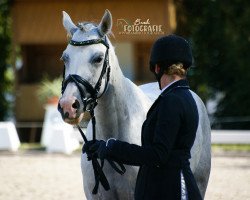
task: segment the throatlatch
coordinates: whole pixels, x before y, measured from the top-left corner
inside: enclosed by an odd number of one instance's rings
[[[69,43],[74,46],[82,46],[100,43],[107,47],[106,51],[103,65],[101,73],[99,78],[94,88],[87,80],[76,74],[69,74],[67,78],[63,80],[61,92],[63,94],[68,84],[71,82],[75,83],[80,93],[81,98],[83,105],[83,112],[87,111],[90,112],[92,124],[93,141],[97,140],[96,139],[96,127],[95,129],[96,122],[94,112],[94,110],[98,103],[98,99],[105,93],[108,87],[109,80],[110,76],[109,53],[109,45],[106,36],[103,38],[84,41],[78,41],[70,40]],[[102,169],[104,165],[104,160],[101,160],[101,166],[96,157],[88,158],[92,161],[93,171],[94,169],[95,182],[96,182],[92,192],[93,194],[97,194],[99,185],[99,182],[103,186],[105,190],[109,190],[110,186],[108,181]],[[108,160],[109,163],[114,170],[120,174],[124,174],[126,170],[123,164],[118,162],[116,165],[114,161]],[[105,86],[103,92],[99,95],[102,79],[106,73],[106,79]],[[84,133],[78,125],[77,127],[82,136],[85,143],[88,141]],[[83,85],[87,91],[91,95],[88,98],[82,87]],[[65,68],[64,66],[63,79],[65,76]],[[61,108],[58,106],[59,111],[62,112]]]

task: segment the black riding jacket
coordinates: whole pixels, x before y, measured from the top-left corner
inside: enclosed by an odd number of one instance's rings
[[[141,138],[142,146],[116,140],[110,147],[109,156],[111,159],[130,165],[140,166],[139,172],[137,178],[135,192],[135,200],[176,200],[181,199],[181,173],[183,174],[185,181],[188,194],[188,199],[193,200],[198,200],[202,199],[192,172],[190,166],[189,159],[191,158],[190,151],[194,142],[198,125],[198,112],[196,104],[189,90],[188,82],[185,80],[179,80],[168,87],[158,98],[151,107],[147,114],[147,117],[142,126]]]

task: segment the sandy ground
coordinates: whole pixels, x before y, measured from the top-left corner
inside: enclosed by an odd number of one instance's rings
[[[81,200],[85,200],[84,193],[82,189],[82,181],[80,167],[80,155],[76,153],[74,155],[68,156],[56,154],[49,154],[33,152],[13,154],[4,152],[0,152],[0,200]],[[250,199],[250,154],[244,154],[244,156],[228,155],[214,155],[212,159],[212,169],[207,194],[205,199],[210,200],[245,200]]]

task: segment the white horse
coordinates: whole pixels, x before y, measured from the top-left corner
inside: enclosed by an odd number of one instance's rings
[[[100,76],[104,63],[106,51],[108,51],[108,57],[110,69],[110,77],[107,90],[104,92],[108,76],[107,73],[101,78],[101,86],[98,94],[104,93],[99,100],[95,109],[96,123],[96,135],[97,139],[107,140],[109,138],[114,138],[136,144],[140,144],[141,138],[140,134],[142,124],[146,117],[146,114],[153,102],[149,96],[156,98],[159,93],[158,84],[154,83],[144,85],[140,88],[138,87],[128,79],[124,77],[119,65],[114,49],[107,36],[111,31],[112,23],[112,18],[110,13],[107,9],[99,25],[95,25],[92,23],[81,23],[76,26],[67,13],[63,12],[63,24],[71,40],[78,43],[95,39],[105,38],[109,46],[109,49],[101,43],[90,44],[85,46],[77,46],[69,44],[63,53],[62,58],[65,64],[65,71],[64,78],[66,79],[70,74],[74,74],[78,75],[88,82],[94,87]],[[86,154],[84,154],[81,161],[84,189],[87,199],[100,199],[104,200],[123,199],[133,199],[133,196],[138,169],[137,167],[130,166],[126,166],[127,172],[122,176],[113,170],[108,163],[105,164],[104,171],[109,181],[111,189],[106,192],[101,185],[97,194],[93,196],[92,191],[95,184],[93,169],[91,163],[87,161]],[[204,197],[209,177],[211,157],[210,150],[210,126],[205,106],[197,95],[191,92],[198,106],[199,118],[199,124],[195,142],[191,152],[192,156],[191,161],[191,167],[202,195]],[[64,121],[74,125],[79,124],[82,120],[84,113],[84,106],[79,86],[73,81],[69,81],[65,87],[61,98],[59,104]],[[92,138],[92,123],[88,123],[86,136],[90,139]],[[89,96],[88,91],[84,85],[80,85],[86,96]]]

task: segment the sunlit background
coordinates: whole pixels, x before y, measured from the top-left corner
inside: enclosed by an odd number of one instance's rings
[[[207,199],[249,199],[250,177],[250,91],[249,87],[250,73],[249,67],[250,37],[250,1],[244,0],[221,1],[217,0],[156,0],[152,1],[134,0],[118,1],[106,0],[101,1],[67,0],[0,0],[0,122],[12,122],[22,145],[15,154],[4,150],[0,152],[0,199],[16,199],[22,192],[21,199],[83,199],[80,169],[79,149],[70,156],[47,154],[43,139],[45,132],[45,117],[47,113],[47,120],[61,120],[48,114],[48,110],[56,111],[56,104],[60,95],[63,64],[59,59],[68,42],[67,35],[62,24],[62,10],[66,11],[75,23],[86,21],[99,23],[104,13],[105,9],[109,9],[113,18],[113,26],[110,40],[114,46],[123,74],[138,85],[154,81],[154,77],[149,70],[149,58],[151,46],[156,39],[164,35],[173,33],[183,36],[190,42],[193,51],[194,63],[188,74],[188,79],[192,88],[202,99],[207,107],[212,129],[217,138],[212,135],[213,147],[213,162],[211,180]],[[9,170],[20,162],[21,167],[27,167],[30,173],[41,166],[37,157],[49,162],[42,167],[46,172],[40,172],[39,178],[51,170],[68,174],[69,178],[67,182],[74,181],[74,188],[69,188],[75,196],[60,195],[52,192],[52,196],[38,197],[48,190],[43,186],[41,191],[37,188],[29,188],[32,184],[32,175],[21,177]],[[130,30],[127,25],[132,25],[136,23],[145,23],[147,27],[154,27],[154,31],[144,30]],[[7,198],[7,194],[11,193],[23,185],[28,189]],[[53,181],[61,175],[52,173],[50,183],[54,185]],[[77,172],[72,174],[70,163],[74,163],[74,168]],[[2,187],[6,180],[10,186]],[[64,163],[64,168],[59,168],[60,162]],[[227,186],[231,191],[222,192]],[[0,128],[0,136],[6,130]],[[57,166],[51,164],[54,158]],[[41,179],[45,185],[47,179]],[[244,185],[242,190],[236,187]],[[12,180],[17,185],[11,186]],[[34,167],[26,164],[34,163]],[[8,177],[4,172],[7,168]],[[230,173],[236,173],[232,178]],[[76,189],[75,193],[72,189]]]

